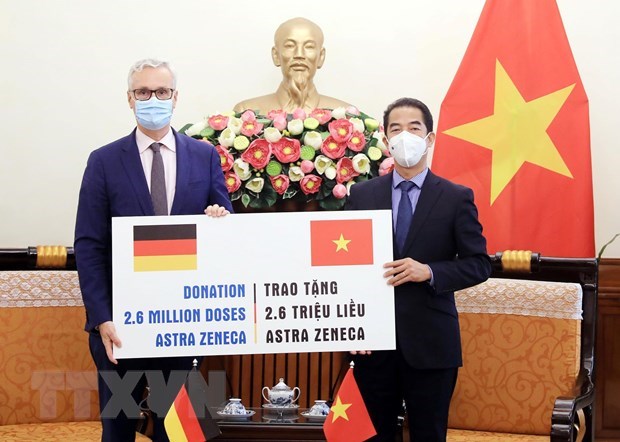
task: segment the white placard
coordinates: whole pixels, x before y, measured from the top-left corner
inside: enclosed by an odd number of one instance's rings
[[[211,218],[204,215],[153,217],[125,217],[113,219],[113,319],[123,347],[114,349],[115,358],[124,358],[389,349],[395,349],[394,292],[383,277],[383,264],[392,260],[392,223],[390,210],[375,211],[301,212],[262,214],[234,214],[221,218]]]

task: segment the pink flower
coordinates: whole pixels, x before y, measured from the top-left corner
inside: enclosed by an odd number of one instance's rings
[[[228,171],[225,175],[225,184],[229,193],[233,193],[239,189],[241,185],[241,181],[237,175],[232,171]]]
[[[209,126],[215,130],[222,130],[226,128],[229,120],[229,117],[221,115],[217,115],[211,116],[208,120],[208,122]]]
[[[336,142],[341,143],[346,143],[351,137],[353,130],[353,126],[351,122],[346,119],[339,119],[329,123],[328,127],[330,135],[333,137]]]
[[[220,157],[221,166],[223,172],[227,172],[233,167],[234,159],[228,150],[224,147],[220,145],[216,145],[216,149]]]
[[[326,156],[331,159],[335,160],[343,157],[347,147],[346,143],[338,143],[330,134],[324,141],[321,147],[321,152]]]
[[[255,120],[243,120],[241,129],[241,133],[247,137],[251,137],[258,134],[263,128],[263,124],[258,122],[254,119]],[[249,110],[245,113],[250,112]]]
[[[287,124],[288,124],[286,117],[278,116],[273,120],[273,127],[277,128],[278,130],[282,131],[287,128]]]
[[[393,157],[389,157],[385,159],[384,159],[380,165],[379,168],[379,176],[383,176],[391,172],[394,168],[394,159]]]
[[[256,169],[263,169],[268,163],[270,159],[271,155],[271,147],[269,142],[263,139],[255,139],[250,145],[241,155],[241,159],[251,165]]]
[[[347,189],[345,185],[341,184],[338,184],[333,188],[332,193],[336,199],[340,199],[344,198],[347,194]]]
[[[315,109],[310,113],[310,117],[314,118],[319,121],[319,124],[325,124],[331,119],[332,115],[330,110],[326,109],[317,109],[319,108]]]
[[[251,110],[246,110],[241,116],[241,120],[244,121],[256,121],[256,117],[255,113]]]
[[[354,106],[349,106],[348,108],[347,106],[346,112],[353,115],[358,116],[360,115],[360,111]]]
[[[314,162],[309,160],[303,160],[300,166],[303,173],[306,174],[310,173],[313,169],[314,171]]]
[[[352,159],[345,157],[339,160],[336,166],[337,173],[336,177],[336,181],[341,184],[349,181],[360,174],[354,169]]]
[[[305,120],[306,116],[306,112],[302,109],[300,108],[298,108],[294,110],[293,114],[293,118],[296,119]]]
[[[300,182],[300,187],[303,193],[307,195],[317,193],[319,190],[323,179],[315,175],[311,174],[303,177]]]
[[[283,137],[278,141],[272,144],[272,150],[274,154],[280,163],[291,163],[296,161],[300,158],[300,154],[301,148],[300,143],[298,139],[294,139]]]
[[[281,195],[288,189],[290,182],[289,177],[283,174],[282,174],[271,177],[269,177],[271,182],[272,186],[277,193]]]
[[[354,131],[351,136],[351,137],[347,142],[347,147],[353,151],[357,152],[361,152],[365,145],[366,141],[362,132]]]
[[[287,115],[287,113],[281,109],[276,109],[278,110],[272,110],[268,112],[267,117],[268,119],[273,120],[274,120],[279,117],[286,119]]]

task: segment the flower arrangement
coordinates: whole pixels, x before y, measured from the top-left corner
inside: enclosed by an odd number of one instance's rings
[[[219,153],[228,191],[233,202],[239,198],[244,206],[259,209],[273,206],[277,201],[291,199],[307,202],[315,199],[323,209],[336,210],[343,207],[351,186],[356,183],[390,171],[394,164],[382,140],[383,136],[377,121],[360,112],[355,107],[331,109],[316,109],[308,114],[300,108],[290,115],[281,110],[273,110],[264,115],[257,115],[251,109],[240,113],[230,113],[213,115],[197,123],[184,126],[180,132],[197,139],[213,144]]]

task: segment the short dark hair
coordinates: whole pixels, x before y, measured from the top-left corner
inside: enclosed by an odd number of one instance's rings
[[[392,111],[397,108],[404,107],[410,107],[419,109],[423,115],[423,121],[429,133],[433,131],[433,118],[431,113],[427,106],[424,103],[417,99],[405,97],[398,99],[390,104],[385,111],[383,117],[383,122],[384,130],[387,131],[388,127],[388,123],[389,117]]]

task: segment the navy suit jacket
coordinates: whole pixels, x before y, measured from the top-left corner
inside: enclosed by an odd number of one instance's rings
[[[462,365],[459,323],[453,292],[485,281],[491,273],[491,266],[471,189],[453,183],[434,174],[429,170],[422,187],[402,256],[395,247],[394,259],[409,257],[431,267],[434,279],[434,288],[428,282],[418,283],[406,283],[395,288],[395,314],[397,345],[410,366],[420,369],[437,369],[457,367]],[[392,209],[392,173],[353,185],[345,209],[356,210]]]
[[[90,154],[84,174],[80,191],[76,223],[74,248],[81,290],[87,316],[85,330],[90,331],[101,323],[112,320],[112,276],[111,223],[112,217],[134,216],[153,216],[154,212],[147,183],[136,142],[134,130],[131,134],[98,149]],[[171,210],[172,215],[202,214],[209,204],[218,204],[232,210],[221,167],[219,155],[213,146],[174,132],[176,143],[177,174],[175,195]]]

